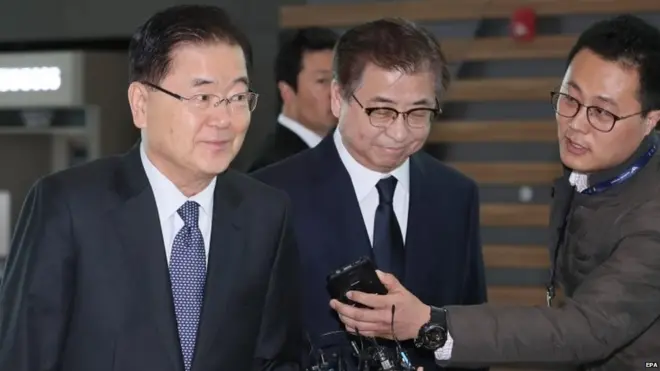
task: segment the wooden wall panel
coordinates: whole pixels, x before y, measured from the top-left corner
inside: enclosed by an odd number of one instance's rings
[[[432,126],[428,141],[430,143],[478,142],[553,142],[557,141],[557,127],[555,121],[532,120],[530,121],[509,121],[505,122],[493,121],[480,121],[476,122],[464,121],[441,121],[437,122]]]
[[[545,246],[527,245],[483,245],[484,264],[488,268],[514,268],[537,269],[545,269],[549,268],[550,262],[549,252]]]
[[[550,95],[551,91],[557,88],[562,81],[558,78],[493,78],[489,79],[476,79],[458,80],[449,87],[447,101],[475,102],[492,101],[546,101],[550,102]]]
[[[546,163],[524,162],[513,163],[493,162],[476,163],[468,162],[457,162],[448,164],[481,184],[531,185],[541,185],[552,184],[555,179],[562,175],[562,167],[560,163]]]
[[[339,27],[354,25],[385,17],[401,17],[416,21],[446,21],[469,20],[488,18],[508,18],[517,9],[521,7],[532,7],[538,16],[550,16],[568,14],[611,14],[645,12],[650,12],[660,10],[660,2],[656,0],[628,0],[624,1],[602,0],[558,0],[540,1],[518,0],[417,0],[411,1],[332,4],[317,4],[284,6],[280,8],[280,25],[284,28],[290,28],[312,26]]]
[[[505,60],[512,59],[564,59],[576,40],[576,36],[572,35],[553,35],[549,36],[540,36],[530,42],[522,42],[516,41],[509,37],[493,37],[457,39],[440,39],[441,44],[450,62],[471,61]]]
[[[481,225],[493,227],[547,227],[549,220],[549,205],[517,204],[486,204],[481,206]]]

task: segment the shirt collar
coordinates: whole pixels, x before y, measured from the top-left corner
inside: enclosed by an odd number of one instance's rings
[[[407,158],[404,163],[389,173],[385,174],[369,169],[364,166],[357,161],[353,157],[348,151],[343,143],[339,129],[336,129],[333,134],[333,139],[341,160],[348,172],[354,187],[358,201],[362,201],[372,190],[380,180],[390,175],[397,179],[397,184],[400,184],[405,192],[409,192],[409,170],[410,162]]]
[[[140,154],[143,166],[152,189],[156,200],[160,220],[165,220],[169,218],[187,201],[194,201],[198,203],[202,212],[208,216],[212,216],[213,204],[213,198],[216,181],[215,177],[205,189],[193,196],[189,198],[184,195],[165,175],[161,173],[149,159],[144,148],[144,141],[140,145]]]
[[[304,126],[300,123],[288,117],[281,113],[278,118],[278,123],[290,130],[295,134],[302,140],[311,148],[312,148],[319,144],[323,138],[311,130]]]
[[[578,192],[582,192],[586,189],[588,188],[588,175],[581,173],[573,171],[572,173],[571,171],[569,178],[569,182]]]

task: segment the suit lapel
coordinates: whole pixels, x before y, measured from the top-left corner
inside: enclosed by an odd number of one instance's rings
[[[342,162],[337,151],[332,134],[329,134],[314,150],[314,162],[311,167],[315,170],[315,183],[317,197],[314,201],[318,203],[319,210],[318,215],[324,215],[331,235],[334,239],[331,243],[328,257],[332,263],[331,270],[355,261],[362,256],[367,256],[373,259],[371,246],[360,208],[350,176]]]
[[[417,154],[410,157],[410,194],[405,248],[406,266],[406,272],[416,272],[412,274],[407,274],[404,278],[405,285],[413,292],[418,293],[420,289],[428,286],[428,278],[439,272],[437,255],[439,238],[448,238],[454,233],[452,224],[448,222],[439,222],[430,223],[425,221],[433,215],[439,215],[435,208],[443,204],[445,208],[451,203],[450,196],[440,190],[434,190],[433,196],[429,195],[429,188],[424,186],[425,182],[423,164]],[[439,204],[432,200],[442,197]]]
[[[221,350],[213,348],[217,334],[222,326],[221,321],[227,317],[223,313],[227,303],[233,302],[230,291],[232,278],[240,276],[234,272],[242,267],[241,259],[244,248],[244,242],[239,221],[241,217],[240,207],[242,199],[241,191],[231,185],[231,173],[225,173],[218,176],[214,196],[213,216],[204,301],[198,333],[195,358],[193,362],[193,370],[199,369],[200,365],[204,365],[203,358],[212,353],[216,353]]]
[[[124,199],[122,204],[112,212],[112,222],[121,241],[137,285],[141,286],[143,294],[152,313],[155,324],[168,356],[171,360],[175,370],[183,371],[183,362],[178,337],[168,268],[160,224],[155,199],[142,165],[139,152],[139,147],[135,146],[125,158],[122,169],[117,177],[117,191]]]

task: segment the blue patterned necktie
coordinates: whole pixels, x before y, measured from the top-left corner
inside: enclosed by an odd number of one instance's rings
[[[204,290],[206,275],[206,258],[203,237],[199,228],[199,204],[193,201],[188,201],[176,211],[184,221],[184,225],[174,238],[170,263],[170,276],[180,343],[186,371],[190,370],[195,349],[197,332],[204,296]]]

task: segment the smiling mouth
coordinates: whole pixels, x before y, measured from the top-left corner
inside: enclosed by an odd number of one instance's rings
[[[393,152],[400,151],[404,149],[404,147],[380,147],[383,148],[385,150]]]
[[[221,140],[217,141],[205,141],[202,143],[215,147],[225,147],[231,144],[232,141],[230,140]]]
[[[569,144],[569,145],[582,150],[588,150],[588,147],[587,147],[576,142],[567,137],[566,136],[567,144]]]

